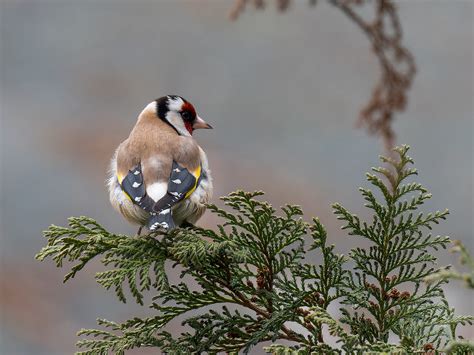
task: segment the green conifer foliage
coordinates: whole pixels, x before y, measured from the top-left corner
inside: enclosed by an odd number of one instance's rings
[[[402,348],[411,353],[422,350],[426,346],[441,349],[451,340],[455,338],[455,324],[469,321],[469,317],[454,317],[453,310],[448,307],[441,287],[444,282],[441,279],[427,285],[423,283],[424,279],[436,273],[436,257],[432,252],[441,248],[445,249],[450,241],[448,236],[434,236],[430,233],[434,225],[445,219],[448,214],[447,210],[425,214],[417,211],[431,195],[420,183],[406,182],[407,178],[418,173],[412,166],[413,161],[407,154],[409,146],[395,147],[395,151],[399,159],[381,157],[382,162],[387,163],[387,168],[372,168],[377,175],[367,173],[367,179],[380,194],[382,198],[377,198],[373,190],[359,188],[366,202],[365,206],[373,212],[371,222],[362,221],[339,204],[333,204],[336,216],[346,224],[342,228],[349,230],[349,235],[366,239],[371,245],[366,248],[358,247],[351,250],[350,257],[354,264],[354,269],[348,285],[349,291],[343,302],[347,306],[342,309],[343,315],[341,322],[348,324],[352,333],[357,335],[360,346],[377,342],[387,343],[391,333],[399,337]]]
[[[214,230],[200,228],[178,229],[166,235],[157,233],[138,237],[114,234],[107,231],[95,221],[86,217],[69,218],[69,227],[52,226],[44,233],[48,244],[36,255],[39,260],[50,258],[61,268],[65,262],[71,262],[72,266],[64,281],[71,279],[93,258],[100,257],[105,270],[96,274],[97,282],[114,293],[124,304],[130,298],[143,306],[146,295],[152,296],[150,318],[134,318],[121,323],[98,319],[100,329],[84,329],[80,331],[79,354],[123,354],[131,348],[154,347],[171,354],[189,353],[248,352],[258,343],[271,341],[266,351],[278,354],[298,353],[303,354],[421,353],[432,350],[443,350],[448,345],[468,354],[471,344],[461,341],[454,343],[456,326],[470,322],[472,317],[455,316],[453,309],[449,308],[441,287],[446,281],[441,277],[428,284],[423,283],[424,279],[436,273],[436,258],[431,251],[447,247],[449,237],[433,236],[427,231],[446,217],[448,211],[425,214],[416,211],[431,196],[420,184],[404,182],[417,171],[408,166],[414,162],[407,155],[408,147],[395,148],[400,159],[381,158],[389,167],[373,169],[387,181],[368,173],[368,181],[382,193],[379,199],[370,189],[361,189],[366,205],[373,213],[372,222],[364,222],[337,203],[333,206],[336,214],[352,238],[364,238],[371,244],[367,248],[359,247],[352,249],[348,257],[334,253],[334,245],[328,245],[325,227],[316,218],[310,223],[303,221],[301,208],[286,204],[279,213],[268,203],[261,201],[262,192],[234,192],[223,198],[226,209],[211,204],[208,209],[224,221]],[[181,319],[185,329],[180,334],[170,334],[165,327],[174,318]],[[169,283],[167,273],[178,273],[182,277],[179,283]],[[330,305],[341,306],[342,317],[331,314]],[[389,344],[390,334],[398,340],[396,344]]]

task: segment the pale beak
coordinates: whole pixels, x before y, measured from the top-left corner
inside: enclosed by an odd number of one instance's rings
[[[201,117],[197,116],[196,119],[193,124],[193,129],[212,129],[213,127],[204,121]]]

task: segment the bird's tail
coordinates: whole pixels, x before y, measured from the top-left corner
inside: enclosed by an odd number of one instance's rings
[[[155,231],[162,230],[168,231],[174,229],[176,226],[173,219],[171,210],[170,208],[162,211],[158,213],[153,213],[150,218],[148,222],[147,228],[151,231]]]

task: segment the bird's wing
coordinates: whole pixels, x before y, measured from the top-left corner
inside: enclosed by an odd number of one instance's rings
[[[131,200],[136,204],[146,211],[152,214],[155,201],[151,197],[147,195],[141,167],[141,164],[139,164],[132,168],[128,173],[120,182],[122,189]]]
[[[201,175],[201,166],[192,172],[173,161],[172,169],[169,179],[167,193],[159,200],[155,202],[151,197],[147,195],[140,163],[130,170],[120,183],[124,192],[132,201],[143,209],[151,214],[148,224],[148,228],[153,231],[160,227],[167,230],[175,228],[175,224],[172,216],[171,207],[182,200],[190,196],[197,187],[200,181]]]
[[[190,171],[179,164],[174,160],[173,163],[168,185],[167,193],[153,206],[153,210],[158,213],[163,211],[169,209],[177,203],[191,195],[197,187],[200,181],[202,169],[200,164],[194,171]]]

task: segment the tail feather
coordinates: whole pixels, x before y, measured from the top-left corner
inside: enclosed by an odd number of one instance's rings
[[[156,214],[152,214],[148,222],[147,227],[150,231],[156,231],[161,229],[167,231],[171,230],[175,228],[176,228],[175,222],[174,222],[171,209],[166,209]]]

